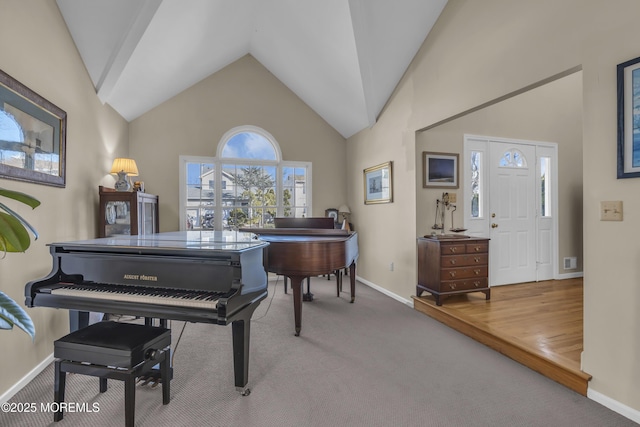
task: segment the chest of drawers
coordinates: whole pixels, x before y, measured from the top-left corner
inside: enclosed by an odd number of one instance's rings
[[[433,237],[421,237],[417,239],[418,251],[418,283],[416,289],[417,296],[421,296],[424,290],[430,293],[434,296],[437,305],[442,305],[443,300],[452,295],[471,292],[484,292],[487,301],[491,298],[488,277],[488,261],[489,239],[461,236],[447,237],[435,236]]]

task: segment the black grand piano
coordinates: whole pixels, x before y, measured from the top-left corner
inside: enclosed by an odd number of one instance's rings
[[[49,244],[54,267],[47,277],[27,284],[25,290],[27,307],[53,307],[87,312],[92,311],[223,325],[232,324],[235,387],[245,396],[251,391],[247,388],[248,375],[250,320],[260,301],[267,296],[267,276],[264,268],[263,255],[267,243],[255,239],[253,234],[231,231],[182,231],[135,236],[120,236],[80,241]]]

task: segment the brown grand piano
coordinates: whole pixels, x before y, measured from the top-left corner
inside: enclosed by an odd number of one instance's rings
[[[338,229],[290,228],[271,228],[265,229],[250,228],[241,230],[257,234],[262,241],[268,242],[269,246],[265,249],[268,253],[265,258],[267,270],[289,278],[293,290],[294,308],[295,335],[299,336],[301,330],[302,290],[303,281],[307,277],[333,273],[344,268],[349,268],[349,273],[351,289],[351,304],[355,299],[355,280],[356,262],[359,253],[358,248],[357,233]]]
[[[336,223],[332,217],[274,217],[274,224],[275,228],[293,228],[316,229],[336,229]],[[310,289],[310,277],[307,277],[307,292],[303,294],[303,301],[311,301],[314,299]],[[336,270],[336,279],[339,293],[342,287],[341,279],[343,277]],[[284,293],[287,294],[287,276],[284,276]],[[329,279],[331,274],[326,274]]]
[[[232,333],[235,387],[244,395],[249,394],[248,377],[250,322],[253,312],[267,295],[267,276],[264,269],[264,249],[268,244],[255,239],[254,234],[229,231],[184,231],[135,236],[120,236],[72,242],[53,243],[49,245],[53,261],[53,269],[47,277],[28,283],[25,288],[26,306],[71,309],[70,314],[78,316],[83,312],[92,311],[223,325],[232,324]],[[75,320],[79,327],[87,326],[81,320]]]

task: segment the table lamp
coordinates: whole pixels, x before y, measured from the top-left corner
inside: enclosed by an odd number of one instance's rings
[[[115,184],[115,189],[118,191],[130,191],[132,187],[128,176],[138,176],[139,174],[137,166],[133,159],[123,158],[116,158],[113,163],[112,168],[110,172],[112,174],[117,174],[118,176],[117,182]]]
[[[351,212],[347,205],[344,204],[340,206],[338,210],[341,215],[342,213],[343,220],[343,224],[342,228],[347,230],[350,231],[349,219],[348,216]]]

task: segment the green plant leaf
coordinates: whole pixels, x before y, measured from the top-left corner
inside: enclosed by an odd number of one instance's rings
[[[0,243],[1,249],[3,249],[7,252],[24,252],[29,247],[31,242],[28,232],[20,221],[12,215],[0,212]]]
[[[0,291],[0,329],[12,329],[13,326],[16,326],[31,336],[33,340],[35,337],[35,327],[31,319],[24,309],[3,292]]]
[[[4,204],[0,202],[0,209],[2,209],[6,211],[10,216],[12,216],[17,219],[21,223],[23,227],[28,229],[34,235],[34,239],[37,240],[39,236],[37,232],[34,227],[33,227],[23,218],[17,213]]]
[[[16,200],[29,206],[34,209],[40,205],[40,201],[31,196],[24,193],[5,189],[0,187],[0,196],[2,196]]]

